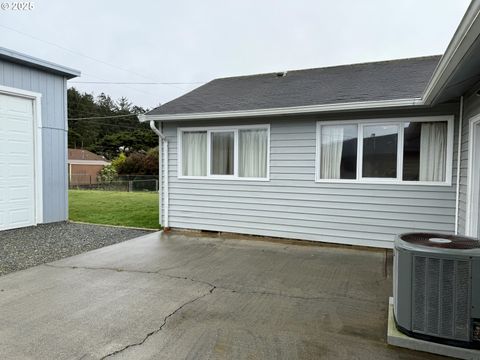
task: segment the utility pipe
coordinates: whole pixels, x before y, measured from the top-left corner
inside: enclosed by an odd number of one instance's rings
[[[463,121],[463,106],[464,98],[462,95],[460,98],[459,121],[458,139],[457,160],[457,166],[456,189],[456,195],[455,218],[455,235],[458,235],[459,219],[459,207],[460,185],[461,163],[461,149],[462,143]]]
[[[168,142],[166,137],[155,125],[155,121],[151,120],[150,123],[150,127],[159,137],[159,172],[160,176],[159,187],[159,223],[163,225],[164,230],[169,230],[169,218],[168,214],[169,204],[169,191],[168,187],[169,183],[168,168]],[[163,198],[164,210],[165,210],[164,215],[165,220],[162,224],[162,198]],[[165,172],[163,172],[162,163],[162,156],[164,156]],[[162,189],[163,191],[163,196],[162,195]]]

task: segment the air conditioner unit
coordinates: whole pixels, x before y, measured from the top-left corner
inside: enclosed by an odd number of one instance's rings
[[[480,240],[472,238],[432,233],[408,233],[397,236],[394,246],[394,315],[397,329],[409,336],[425,340],[456,346],[472,348],[480,348]]]

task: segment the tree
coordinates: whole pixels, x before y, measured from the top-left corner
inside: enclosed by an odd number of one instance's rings
[[[114,102],[109,95],[102,93],[96,97],[87,93],[81,93],[72,87],[68,91],[68,108],[69,128],[68,146],[72,148],[84,148],[111,159],[119,155],[122,150],[127,148],[131,152],[146,151],[158,145],[158,138],[151,130],[147,124],[140,123],[136,115],[145,113],[146,109],[132,104],[125,96]],[[82,119],[84,118],[99,117],[114,116],[107,119]],[[125,117],[114,117],[119,115],[132,115]],[[83,118],[78,120],[75,118]]]

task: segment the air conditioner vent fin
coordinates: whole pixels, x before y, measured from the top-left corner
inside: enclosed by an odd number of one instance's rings
[[[456,261],[456,284],[455,315],[456,313],[455,322],[455,338],[462,339],[468,339],[470,324],[469,326],[470,312],[469,296],[470,270],[470,263],[466,261]]]
[[[454,299],[454,294],[455,296],[454,287],[455,273],[454,264],[454,260],[443,260],[441,273],[442,281],[441,308],[440,334],[445,337],[453,337]]]
[[[412,298],[413,302],[412,321],[412,327],[414,331],[434,336],[439,336],[466,341],[469,341],[470,315],[469,292],[470,270],[470,263],[467,261],[440,259],[432,257],[413,256],[413,287]]]

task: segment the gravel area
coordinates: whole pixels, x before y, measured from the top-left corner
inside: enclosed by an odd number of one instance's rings
[[[38,226],[4,231],[0,231],[0,276],[9,273],[78,254],[138,237],[153,232],[151,231],[96,225],[61,222],[63,223],[43,224]]]

